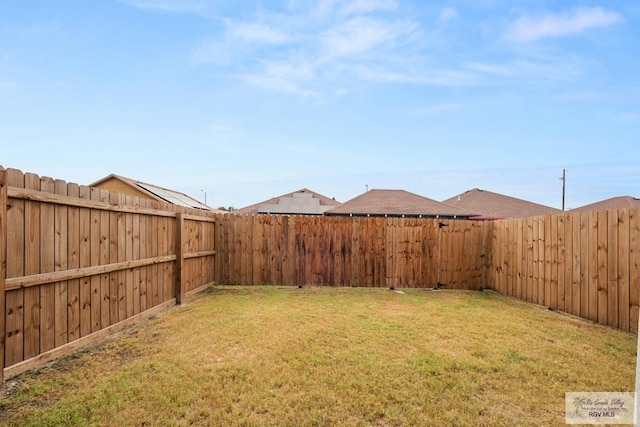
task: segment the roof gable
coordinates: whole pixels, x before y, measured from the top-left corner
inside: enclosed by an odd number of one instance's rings
[[[435,217],[467,218],[474,215],[472,212],[442,203],[404,190],[372,189],[346,202],[341,206],[332,209],[326,212],[327,215],[349,215],[390,216]]]
[[[498,219],[526,217],[559,213],[563,211],[551,207],[531,202],[525,200],[480,189],[475,188],[443,201],[444,203],[478,213],[473,219]]]
[[[97,181],[89,186],[101,188],[114,192],[121,192],[136,197],[142,197],[152,199],[157,201],[190,208],[209,210],[214,212],[219,210],[210,207],[202,203],[196,199],[183,193],[165,188],[152,184],[139,181],[114,174],[110,175]]]
[[[335,200],[305,188],[299,190],[279,196],[239,209],[234,210],[234,213],[245,214],[301,214],[320,215],[332,208],[342,204]]]
[[[617,196],[619,197],[614,197],[590,204],[579,207],[571,210],[579,212],[586,211],[596,210],[617,209],[635,207],[640,206],[640,199],[635,197],[627,196]]]

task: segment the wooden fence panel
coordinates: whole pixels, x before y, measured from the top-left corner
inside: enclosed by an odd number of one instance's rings
[[[175,288],[176,241],[174,235],[176,210],[157,209],[160,204],[35,175],[13,169],[3,170],[0,193],[7,196],[3,203],[1,222],[8,225],[2,235],[2,248],[7,252],[7,260],[2,262],[2,350],[2,374],[9,370],[14,374],[50,357],[43,354],[55,354],[74,347],[65,345],[91,336],[97,332],[173,300]],[[207,218],[193,222],[193,253],[188,254],[187,278],[191,290],[215,282],[215,229],[213,216],[209,213]]]

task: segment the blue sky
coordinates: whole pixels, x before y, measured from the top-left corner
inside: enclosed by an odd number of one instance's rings
[[[344,202],[372,188],[404,189],[440,201],[475,187],[560,208],[562,199],[562,169],[567,169],[566,208],[624,195],[640,197],[640,3],[625,1],[462,0],[458,1],[351,0],[283,1],[133,0],[0,0],[0,165],[85,185],[113,173],[182,191],[212,205],[241,207],[305,187]]]

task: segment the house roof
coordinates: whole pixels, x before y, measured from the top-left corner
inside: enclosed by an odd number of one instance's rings
[[[617,196],[619,197],[614,197],[583,206],[577,208],[571,209],[572,213],[574,211],[580,212],[584,211],[599,210],[614,209],[634,207],[640,206],[640,199],[630,196]]]
[[[460,218],[465,218],[475,215],[472,212],[442,203],[404,190],[372,189],[346,202],[341,206],[332,209],[326,212],[327,215],[390,216],[433,217]]]
[[[104,188],[110,191],[121,192],[127,193],[131,195],[146,197],[158,201],[180,206],[223,213],[224,212],[213,208],[184,193],[129,178],[114,174],[111,174],[89,185],[92,187]]]
[[[299,190],[279,196],[239,209],[234,210],[234,213],[243,214],[298,214],[321,215],[329,209],[341,205],[341,203],[333,199],[304,188]]]
[[[496,219],[513,218],[534,216],[558,213],[563,211],[543,205],[485,190],[475,188],[443,201],[444,203],[480,214],[472,219]]]

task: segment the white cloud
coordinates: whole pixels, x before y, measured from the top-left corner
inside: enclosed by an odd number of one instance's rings
[[[357,56],[379,47],[401,36],[400,30],[397,26],[378,20],[367,18],[359,17],[351,19],[339,27],[333,28],[325,33],[323,37],[323,44],[326,55],[331,57],[350,56]]]
[[[344,15],[361,14],[371,13],[372,12],[382,10],[390,11],[394,11],[398,9],[397,1],[393,0],[355,0],[344,6],[339,12]]]
[[[259,72],[243,74],[238,77],[250,85],[265,89],[292,94],[308,98],[317,97],[319,93],[306,87],[313,79],[315,75],[315,70],[313,65],[302,61],[293,62],[277,62],[273,61],[266,64],[263,70]]]
[[[537,40],[548,37],[555,37],[572,35],[581,33],[589,29],[614,25],[622,20],[622,16],[618,13],[597,7],[593,8],[577,8],[567,12],[556,14],[549,14],[539,17],[524,16],[516,20],[507,31],[505,35],[507,39],[522,42],[528,42]]]
[[[455,8],[449,7],[445,7],[440,13],[438,18],[438,22],[443,23],[450,21],[458,17],[458,14]]]
[[[502,63],[474,63],[468,64],[468,68],[473,71],[488,75],[493,75],[502,78],[518,79],[525,78],[531,78],[547,80],[564,81],[574,79],[582,73],[584,67],[579,58],[569,57],[564,57],[560,59],[554,58],[549,58],[535,62],[527,60],[520,59]]]
[[[437,69],[420,69],[419,71],[405,70],[393,70],[390,64],[385,64],[377,66],[360,64],[351,68],[357,76],[363,80],[379,83],[407,83],[424,85],[445,86],[456,86],[472,84],[477,79],[472,74],[455,70]]]
[[[240,39],[246,42],[251,43],[255,42],[269,44],[279,44],[286,43],[290,39],[288,35],[276,28],[260,23],[240,23],[230,28],[230,36],[234,38]]]
[[[206,8],[206,2],[202,0],[117,0],[120,2],[128,5],[134,7],[145,10],[158,10],[167,12],[184,13],[202,13]]]

